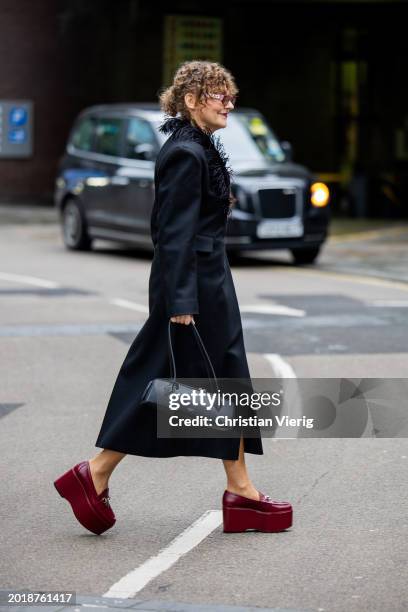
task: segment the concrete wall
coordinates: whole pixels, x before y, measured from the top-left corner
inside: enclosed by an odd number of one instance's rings
[[[55,2],[51,0],[44,0],[35,3],[29,0],[3,0],[0,4],[0,78],[2,98],[27,98],[34,101],[34,145],[35,149],[33,160],[0,160],[0,194],[8,196],[17,196],[21,197],[44,194],[52,184],[56,158],[60,150],[62,137],[66,127],[61,119],[67,112],[68,101],[65,94],[60,52],[58,38],[58,26],[56,18]],[[58,105],[59,113],[54,110]]]

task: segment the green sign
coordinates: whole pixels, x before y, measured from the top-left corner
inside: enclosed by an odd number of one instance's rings
[[[194,60],[205,60],[215,62],[222,62],[222,22],[221,18],[194,16],[168,15],[165,19],[164,46],[164,72],[163,81],[166,86],[171,84],[175,71],[182,62]]]

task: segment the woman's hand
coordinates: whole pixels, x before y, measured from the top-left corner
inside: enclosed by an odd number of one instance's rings
[[[193,315],[185,314],[183,315],[178,315],[171,317],[171,321],[177,323],[188,325],[191,323],[195,324],[193,317]]]

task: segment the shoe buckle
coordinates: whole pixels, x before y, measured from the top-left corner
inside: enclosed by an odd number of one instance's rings
[[[110,505],[109,500],[111,499],[110,496],[105,496],[107,497],[103,497],[102,500],[108,507]]]

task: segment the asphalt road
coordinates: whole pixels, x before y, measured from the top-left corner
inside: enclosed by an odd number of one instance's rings
[[[58,227],[51,222],[5,224],[0,227],[0,358],[1,362],[0,441],[2,464],[1,511],[1,584],[2,589],[72,590],[97,609],[106,606],[106,600],[92,599],[106,594],[120,579],[156,556],[208,511],[219,511],[225,482],[222,464],[219,460],[196,457],[163,460],[129,456],[119,465],[110,483],[111,502],[118,519],[115,527],[100,538],[87,533],[74,519],[67,503],[56,494],[52,480],[72,465],[95,454],[94,443],[116,375],[129,346],[147,316],[150,256],[98,242],[93,253],[69,253],[63,248]],[[277,534],[256,533],[224,534],[220,525],[165,570],[146,583],[131,599],[116,604],[140,609],[203,610],[268,609],[332,611],[406,611],[408,607],[407,551],[408,547],[408,451],[406,439],[369,436],[357,439],[265,439],[263,456],[245,456],[255,485],[275,499],[289,499],[295,508],[293,529]],[[364,241],[334,241],[325,248],[317,266],[294,268],[285,254],[252,254],[231,267],[241,308],[251,376],[267,378],[287,373],[299,377],[406,378],[408,367],[408,280],[399,256],[406,256],[405,233],[396,236],[376,235]]]

